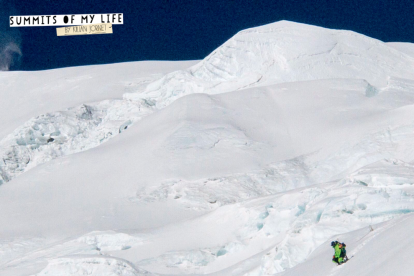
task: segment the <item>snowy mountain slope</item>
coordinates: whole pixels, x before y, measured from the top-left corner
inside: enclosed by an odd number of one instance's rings
[[[290,270],[280,274],[284,276],[299,275],[359,275],[363,276],[368,275],[377,275],[381,276],[392,275],[410,275],[412,272],[411,258],[413,237],[412,234],[414,223],[412,214],[407,216],[369,227],[365,227],[359,230],[332,237],[332,239],[337,239],[343,241],[347,241],[347,253],[348,257],[353,256],[349,263],[339,267],[332,263],[329,258],[333,251],[330,245],[330,241],[323,244],[310,255],[307,261]]]
[[[88,67],[71,68],[44,72],[43,83],[52,74],[74,74],[80,89],[102,87],[102,92],[88,96],[81,93],[73,101],[72,109],[62,100],[51,101],[57,108],[34,105],[30,112],[44,114],[18,126],[12,121],[13,130],[0,143],[4,149],[13,149],[10,159],[3,160],[3,171],[16,174],[0,187],[0,275],[271,275],[304,262],[314,250],[335,236],[383,222],[413,211],[412,187],[414,154],[413,145],[414,82],[411,57],[379,41],[347,31],[337,31],[288,22],[280,22],[241,32],[200,63],[183,71],[184,63],[161,68],[173,71],[163,76],[153,75],[134,78],[135,72],[114,71],[98,65],[95,77],[88,82],[83,79]],[[158,70],[153,63],[141,63],[143,75]],[[258,71],[264,76],[258,84],[246,85]],[[288,59],[288,67],[279,67],[278,59]],[[264,66],[266,60],[273,60],[277,66]],[[121,99],[111,99],[131,90],[130,86],[135,87]],[[72,86],[62,86],[58,93],[64,94],[67,88]],[[345,47],[350,55],[338,54]],[[338,55],[349,64],[337,62]],[[37,89],[34,98],[42,93]],[[111,85],[106,88],[105,78]]]
[[[409,56],[413,58],[414,58],[414,43],[393,42],[388,42],[390,43],[385,43],[389,46],[396,49],[401,52],[404,53]]]
[[[380,89],[387,86],[387,78],[396,76],[414,80],[414,60],[409,56],[380,41],[349,31],[328,29],[286,21],[281,21],[270,24],[241,31],[213,52],[202,61],[188,69],[168,74],[164,77],[148,86],[143,93],[134,93],[125,95],[127,99],[142,100],[161,107],[174,101],[178,97],[192,93],[219,93],[236,90],[248,87],[278,83],[320,79],[341,78],[353,78],[364,79],[376,89]]]
[[[243,275],[236,272],[244,269],[245,263],[252,257],[262,256],[248,275],[269,275],[295,265],[304,260],[314,247],[329,238],[335,233],[347,232],[380,221],[386,220],[408,212],[412,212],[412,185],[413,167],[409,165],[410,169],[409,181],[399,187],[393,185],[394,179],[390,177],[385,189],[372,186],[373,182],[362,183],[351,176],[338,182],[298,189],[285,193],[251,200],[238,204],[222,207],[206,216],[199,218],[194,224],[188,222],[174,231],[170,238],[163,238],[169,241],[174,237],[174,251],[162,254],[155,252],[157,256],[138,262],[139,267],[159,273],[190,274],[197,272],[201,274],[215,273],[219,275]],[[131,247],[131,252],[112,253],[116,256],[140,256],[140,253],[148,257],[151,253]],[[376,165],[384,168],[396,166],[405,170],[405,165],[391,162]],[[197,244],[200,249],[188,248],[189,244],[194,244],[194,232],[199,240]],[[218,246],[216,242],[223,237],[230,237],[230,242]],[[146,247],[161,248],[160,244],[150,244]],[[164,230],[161,235],[166,235],[169,230]],[[407,192],[402,194],[400,188]],[[224,269],[233,265],[232,269]]]
[[[374,96],[381,89],[396,85],[405,86],[407,81],[412,87],[414,78],[414,59],[380,41],[348,31],[331,30],[287,21],[281,21],[271,24],[246,30],[240,32],[199,63],[186,70],[175,71],[147,85],[134,85],[135,91],[124,95],[125,100],[107,101],[76,106],[69,110],[45,114],[30,120],[16,129],[0,142],[0,154],[4,160],[0,166],[0,183],[9,181],[20,174],[51,159],[89,149],[100,144],[158,108],[165,107],[180,97],[194,93],[221,93],[259,85],[268,85],[274,83],[333,78],[353,78],[364,79],[368,82],[367,93]],[[91,77],[89,73],[79,78],[83,81]]]
[[[384,92],[374,97],[366,97],[366,82],[359,80],[325,80],[308,82],[283,84],[213,96],[200,94],[186,97],[138,122],[121,135],[92,150],[52,161],[26,173],[1,187],[0,209],[11,211],[1,214],[0,219],[6,222],[0,232],[2,236],[31,236],[33,231],[60,239],[100,229],[133,229],[139,233],[144,228],[163,225],[197,215],[220,206],[330,180],[342,172],[363,166],[384,158],[397,157],[408,161],[414,158],[412,149],[413,107],[410,101],[411,93],[400,93],[400,98],[395,96],[396,92]],[[198,252],[201,245],[197,240],[206,239],[205,225],[222,217],[228,218],[211,233],[212,239],[205,247],[228,247],[228,241],[219,241],[243,228],[258,241],[252,246],[261,250],[245,247],[232,263],[236,263],[261,252],[263,244],[268,245],[268,241],[261,239],[258,229],[251,231],[252,227],[261,223],[259,218],[268,204],[281,204],[281,208],[296,210],[286,218],[291,223],[279,230],[273,222],[269,227],[273,238],[277,241],[283,237],[306,202],[286,206],[276,198],[269,200],[260,200],[252,215],[242,218],[246,226],[231,222],[232,217],[239,221],[240,204],[223,210],[207,222],[196,222],[179,225],[173,234],[161,234],[168,236],[162,240],[166,245],[169,239],[179,242],[169,246],[149,245],[165,251],[156,254],[171,256],[164,261],[153,256],[148,270],[179,274],[189,270],[184,266],[183,271],[173,265],[172,271],[161,269],[170,258],[182,258],[168,252],[181,246],[191,233],[181,234],[185,240],[177,239],[177,232],[189,227],[195,237],[187,243],[194,246],[187,255]],[[126,250],[122,258],[146,268],[134,255],[148,260],[148,247]],[[336,227],[318,239],[308,241],[307,252],[340,230]],[[400,208],[388,202],[384,215],[376,215],[379,221],[387,219]],[[367,187],[356,182],[357,193],[349,194],[350,199]],[[287,268],[289,264],[280,264],[268,271],[274,272]],[[290,266],[302,260],[306,255],[291,257]],[[231,264],[227,262],[207,271],[214,272]],[[361,227],[364,223],[350,223],[351,230]],[[248,188],[244,190],[238,184],[244,178]],[[237,244],[245,242],[245,238],[232,241]],[[5,266],[20,267],[21,262]],[[397,192],[393,197],[400,200],[402,196]],[[223,227],[227,224],[234,224],[235,228]],[[229,179],[234,179],[233,186],[228,185]],[[410,203],[410,197],[400,204]],[[333,197],[321,192],[324,198]],[[189,267],[197,268],[197,261]],[[348,124],[356,119],[359,124]],[[224,228],[228,230],[228,235],[223,235]],[[335,207],[341,209],[342,201]],[[292,194],[284,195],[290,200]],[[370,217],[365,224],[373,222]],[[276,217],[282,211],[276,210]],[[279,246],[274,241],[273,248]]]
[[[166,61],[143,61],[104,65],[84,66],[42,71],[26,72],[21,71],[5,72],[0,72],[0,114],[0,140],[30,119],[39,115],[57,111],[61,111],[84,104],[115,98],[121,98],[123,93],[135,90],[171,71],[187,68],[195,63],[195,61],[170,62]]]
[[[43,259],[49,256],[62,257],[51,262],[39,275],[56,274],[69,275],[80,263],[92,265],[93,269],[98,269],[101,265],[97,260],[104,258],[122,260],[137,269],[163,275],[203,274],[222,275],[269,275],[302,262],[314,248],[336,234],[350,231],[396,217],[414,210],[413,200],[414,166],[400,161],[387,160],[368,166],[340,181],[312,186],[270,196],[257,198],[240,203],[224,206],[204,216],[161,228],[149,233],[128,231],[128,234],[109,232],[95,232],[30,254],[21,260],[16,260],[13,264],[18,267],[33,263],[37,259]],[[338,237],[348,242],[349,249],[358,247],[350,236]],[[386,172],[381,176],[387,180],[380,186],[376,185],[375,178],[381,175],[380,171]],[[321,270],[329,270],[333,266],[328,262],[327,269],[325,265]],[[329,261],[331,254],[319,255]],[[365,175],[365,182],[360,181],[360,175]],[[109,269],[116,269],[116,265],[111,263]],[[389,176],[389,170],[394,172],[394,176]],[[372,181],[366,181],[367,176],[371,177]],[[323,249],[326,254],[326,243]],[[349,250],[351,255],[355,251]],[[324,273],[316,275],[329,275]]]
[[[161,184],[166,180],[189,181],[249,172],[262,169],[269,165],[297,158],[303,163],[299,173],[307,172],[301,185],[329,181],[348,168],[360,167],[385,158],[413,159],[413,152],[410,148],[414,95],[410,93],[401,94],[401,100],[392,93],[383,93],[375,97],[365,97],[365,81],[327,80],[280,85],[213,96],[201,94],[183,98],[167,108],[148,116],[120,136],[92,151],[70,158],[60,159],[41,168],[33,173],[24,174],[9,185],[2,187],[5,205],[23,208],[8,192],[22,189],[16,184],[33,185],[33,189],[41,189],[25,180],[36,178],[36,183],[57,188],[56,184],[63,175],[80,188],[68,187],[67,193],[79,193],[79,189],[90,189],[99,205],[98,191],[90,187],[90,181],[109,191],[117,187],[132,188],[131,197],[139,189]],[[393,137],[405,128],[409,132],[397,140]],[[296,181],[284,189],[296,188]],[[33,200],[42,201],[42,195],[37,195]],[[55,212],[67,205],[46,211]],[[358,120],[359,124],[349,124],[350,120]],[[349,86],[348,91],[337,88]],[[107,191],[103,191],[103,196],[108,197]],[[334,109],[329,103],[335,102]],[[101,172],[113,172],[107,175]],[[377,152],[380,147],[384,152]],[[45,171],[52,171],[44,176]],[[68,185],[62,181],[62,186]]]
[[[127,102],[121,99],[123,93],[136,89],[160,77],[166,72],[191,65],[192,61],[185,62],[137,62],[117,64],[102,66],[90,66],[35,72],[1,72],[0,77],[5,81],[0,81],[0,97],[9,100],[0,102],[0,125],[4,126],[0,130],[0,184],[8,181],[27,170],[57,157],[88,149],[98,145],[121,131],[143,114],[138,106]]]

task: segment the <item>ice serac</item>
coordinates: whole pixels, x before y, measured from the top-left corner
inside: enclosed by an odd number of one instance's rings
[[[8,101],[0,101],[0,185],[11,180],[17,176],[38,165],[59,157],[86,150],[97,146],[128,128],[130,124],[147,114],[145,107],[120,99],[125,91],[135,91],[139,86],[144,86],[167,73],[178,69],[187,68],[195,63],[194,61],[180,62],[150,62],[135,62],[105,65],[76,67],[34,72],[1,72],[0,77],[0,98]]]
[[[342,78],[365,79],[373,88],[378,90],[387,86],[387,79],[396,76],[406,79],[414,79],[414,62],[412,58],[404,53],[378,40],[348,30],[335,30],[287,21],[281,21],[275,23],[241,31],[214,51],[202,61],[186,70],[182,70],[170,73],[147,86],[143,93],[129,93],[124,95],[125,99],[140,100],[151,105],[156,105],[160,107],[167,105],[179,97],[192,93],[207,93],[212,94],[232,91],[249,87],[279,83],[323,79]]]

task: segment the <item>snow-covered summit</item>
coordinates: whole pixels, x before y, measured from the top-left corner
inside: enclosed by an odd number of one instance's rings
[[[275,23],[241,31],[219,47],[199,63],[186,70],[182,70],[168,74],[159,80],[146,87],[144,91],[123,95],[127,99],[137,100],[145,99],[147,103],[163,106],[167,105],[179,97],[193,93],[219,93],[252,87],[277,83],[336,78],[351,78],[364,79],[377,90],[386,87],[390,78],[397,76],[401,78],[414,79],[414,59],[378,40],[351,31],[330,29],[287,21],[280,21]]]

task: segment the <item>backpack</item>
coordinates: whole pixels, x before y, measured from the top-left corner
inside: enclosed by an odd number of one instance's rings
[[[344,243],[342,243],[341,253],[340,257],[344,258],[346,255],[346,244]]]

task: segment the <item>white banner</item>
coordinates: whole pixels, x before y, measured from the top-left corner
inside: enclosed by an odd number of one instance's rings
[[[123,24],[123,13],[111,13],[109,14],[83,14],[55,15],[15,16],[10,16],[10,27],[18,27],[41,26],[63,26],[78,25],[101,24],[109,23],[112,24]]]
[[[97,24],[95,25],[89,25],[71,26],[59,28],[56,29],[57,33],[57,36],[64,36],[81,35],[102,34],[111,34],[113,33],[112,24]]]

